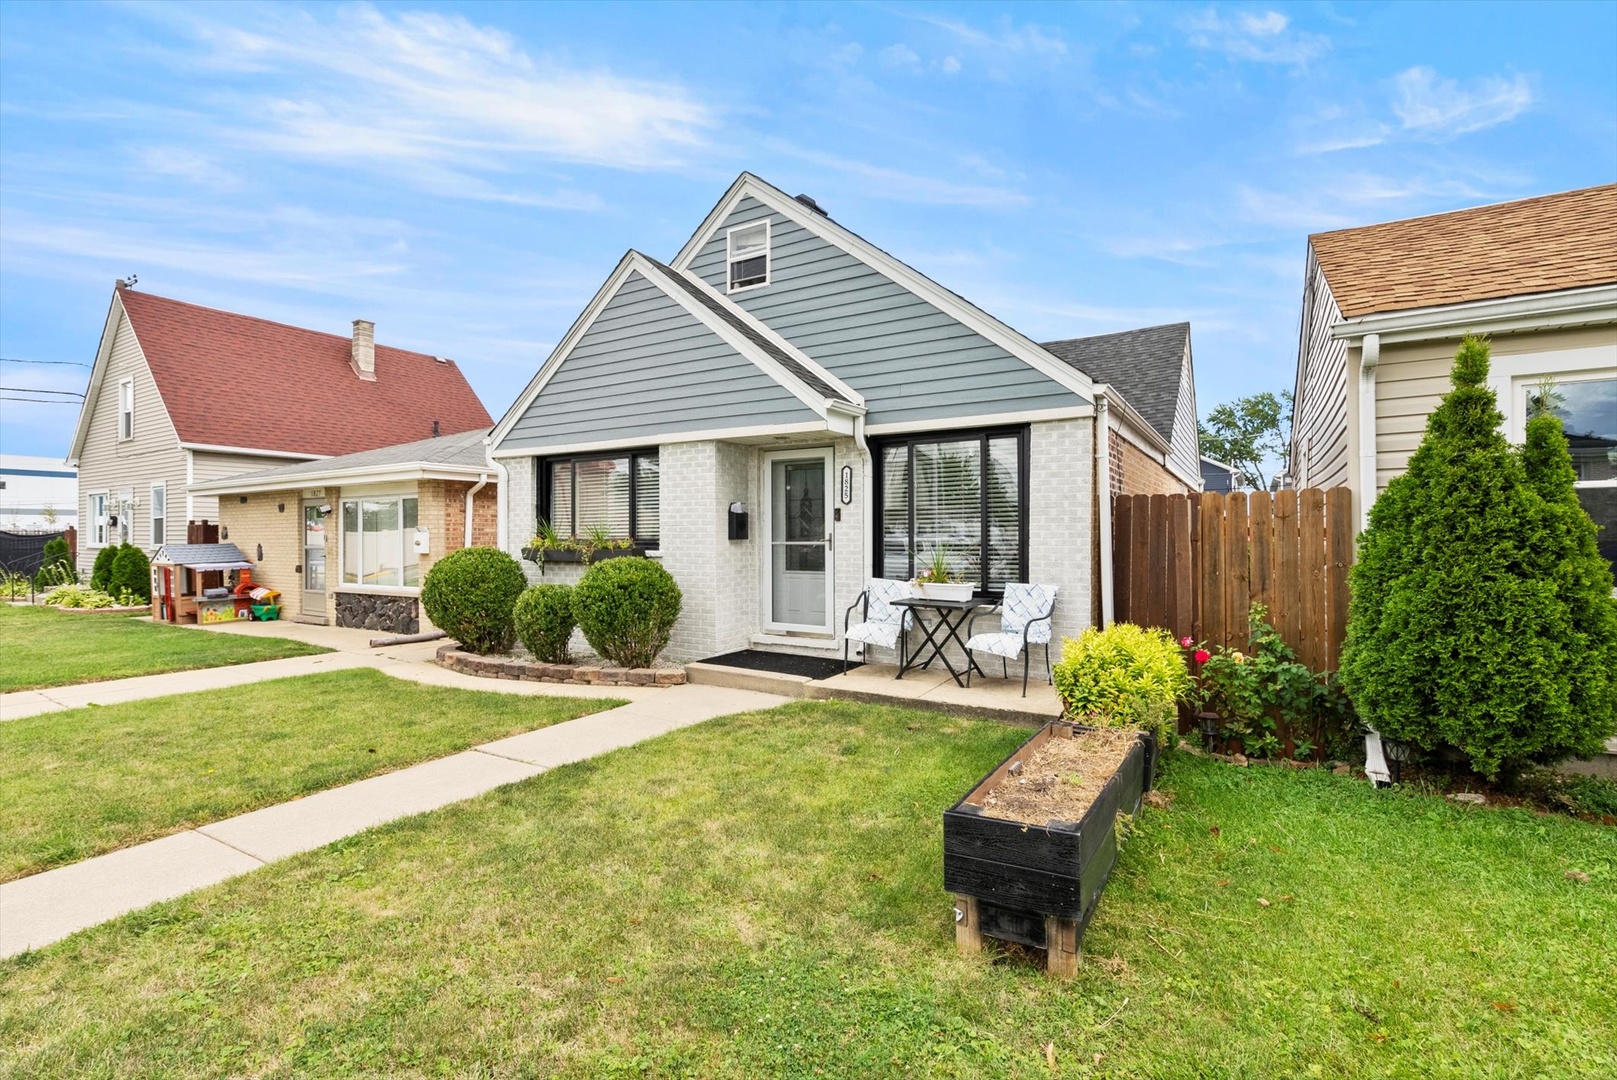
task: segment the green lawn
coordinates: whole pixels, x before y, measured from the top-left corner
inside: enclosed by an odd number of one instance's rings
[[[47,950],[0,964],[0,1069],[12,1075],[155,1076],[1049,1076],[1048,1044],[1060,1077],[1612,1076],[1617,1070],[1617,991],[1609,941],[1617,916],[1617,839],[1611,830],[1563,818],[1463,808],[1432,797],[1384,793],[1331,774],[1175,760],[1166,778],[1174,805],[1142,816],[1088,934],[1085,965],[1075,982],[1054,983],[1021,956],[957,956],[949,900],[940,888],[940,812],[1027,733],[985,723],[843,703],[806,702],[698,726],[372,832],[76,936]]]
[[[43,607],[19,607],[0,603],[0,693],[316,654],[331,650],[291,640],[209,632],[151,623],[126,615],[66,613]]]
[[[70,710],[0,723],[0,882],[198,825],[621,704],[616,700],[528,696],[432,687],[397,679],[370,669],[351,670],[262,682],[245,687]]]

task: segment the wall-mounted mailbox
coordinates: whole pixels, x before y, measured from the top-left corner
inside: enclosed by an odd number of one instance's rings
[[[429,530],[424,526],[418,526],[415,530],[413,536],[413,551],[420,556],[430,554],[430,537]]]
[[[728,515],[728,539],[732,541],[748,540],[748,515],[745,509],[744,503],[738,501],[730,504]]]

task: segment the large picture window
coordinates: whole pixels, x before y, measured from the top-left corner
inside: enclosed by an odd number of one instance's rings
[[[91,544],[98,547],[106,546],[109,540],[108,497],[107,493],[92,493],[87,498],[91,540]]]
[[[1598,536],[1599,550],[1617,572],[1617,375],[1602,374],[1592,378],[1564,377],[1552,381],[1549,402],[1538,402],[1537,395],[1540,391],[1536,386],[1528,391],[1529,413],[1544,403],[1560,418],[1577,476],[1575,485],[1580,502],[1601,530]]]
[[[351,586],[419,586],[419,562],[413,547],[413,535],[418,524],[418,499],[413,496],[384,496],[341,501],[343,582]]]
[[[876,547],[878,577],[909,580],[941,550],[958,580],[974,583],[980,594],[999,594],[1008,581],[1026,581],[1026,429],[937,433],[880,441],[875,445],[878,540]]]
[[[649,548],[657,547],[660,534],[660,478],[658,453],[648,451],[579,457],[540,459],[541,486],[538,518],[549,523],[564,537],[585,537],[602,528],[614,539],[631,539]]]

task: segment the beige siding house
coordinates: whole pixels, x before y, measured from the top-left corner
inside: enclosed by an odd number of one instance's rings
[[[1602,529],[1601,550],[1617,564],[1617,184],[1420,218],[1310,236],[1301,325],[1292,452],[1297,486],[1349,486],[1361,527],[1374,496],[1403,471],[1423,436],[1427,419],[1449,386],[1449,371],[1460,339],[1467,333],[1487,334],[1492,344],[1491,380],[1504,415],[1503,432],[1514,442],[1523,440],[1530,401],[1548,379],[1574,453],[1580,499]]]
[[[455,364],[440,358],[375,345],[371,323],[356,320],[352,339],[298,328],[134,291],[120,282],[115,288],[68,458],[79,472],[80,568],[87,569],[105,545],[130,542],[153,552],[163,544],[186,540],[188,521],[218,521],[218,496],[192,491],[191,485],[252,471],[488,426],[491,420]]]

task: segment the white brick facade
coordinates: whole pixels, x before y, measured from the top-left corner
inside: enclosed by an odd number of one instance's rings
[[[1091,596],[1094,585],[1092,554],[1093,528],[1093,420],[1083,419],[1031,424],[1029,459],[1029,575],[1032,582],[1059,585],[1061,589],[1055,610],[1051,656],[1057,658],[1059,642],[1090,625]]]

